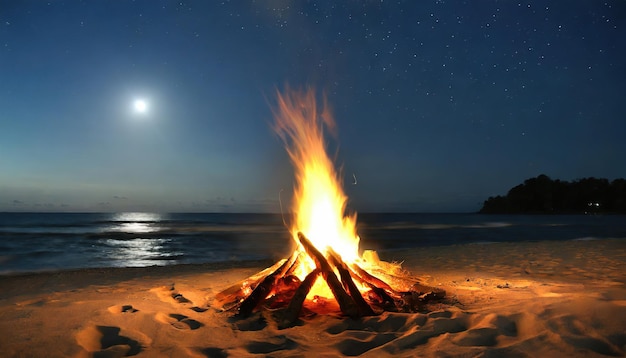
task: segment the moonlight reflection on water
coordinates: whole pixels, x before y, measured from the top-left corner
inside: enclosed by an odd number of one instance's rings
[[[155,265],[164,265],[173,263],[182,253],[175,251],[171,251],[167,244],[173,239],[169,238],[151,238],[141,237],[141,234],[158,232],[164,228],[159,225],[163,217],[161,214],[132,212],[115,214],[111,221],[115,223],[111,231],[137,235],[137,237],[120,239],[116,238],[107,239],[106,243],[111,249],[107,256],[115,262],[115,266],[126,267],[146,266]]]

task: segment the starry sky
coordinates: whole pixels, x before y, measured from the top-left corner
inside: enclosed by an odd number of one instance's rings
[[[571,180],[590,176],[615,179],[626,175],[626,2],[577,0],[517,1],[285,1],[37,1],[1,1],[0,6],[0,211],[280,212],[279,195],[285,205],[293,186],[293,170],[279,137],[271,130],[277,89],[311,87],[325,94],[339,129],[336,138],[329,137],[329,147],[342,171],[349,208],[358,212],[475,212],[489,196],[505,194],[510,188],[542,173],[554,179]],[[148,106],[143,114],[133,106],[140,98]]]

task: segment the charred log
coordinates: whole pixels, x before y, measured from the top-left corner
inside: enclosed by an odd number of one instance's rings
[[[303,246],[305,250],[314,261],[332,292],[343,313],[350,317],[355,318],[359,316],[359,311],[357,306],[353,299],[346,293],[338,279],[325,258],[300,231],[297,235],[300,242]]]
[[[386,291],[391,295],[398,296],[398,293],[390,286],[385,282],[374,276],[365,270],[355,263],[351,265],[351,266],[356,274],[362,278],[366,282],[367,282],[373,286],[380,288]]]
[[[289,268],[289,264],[293,264],[293,260],[286,260],[279,268],[269,275],[265,277],[261,283],[257,285],[250,295],[243,301],[239,307],[237,315],[243,318],[248,317],[261,301],[268,297],[274,286],[276,281],[280,276],[283,273]]]
[[[283,265],[288,259],[282,259],[272,266],[261,271],[237,283],[218,293],[215,297],[215,305],[226,311],[230,310],[239,306],[239,305],[249,294],[249,293],[261,283],[265,277]]]
[[[374,311],[372,309],[367,303],[356,286],[352,278],[349,270],[345,263],[341,260],[340,256],[335,253],[331,248],[329,254],[331,263],[336,267],[340,275],[342,282],[347,289],[351,297],[357,305],[359,312],[360,316],[369,316],[374,315]]]
[[[279,322],[279,329],[290,327],[295,323],[299,316],[303,306],[303,304],[313,285],[320,273],[320,269],[316,269],[309,273],[302,282],[291,299],[290,303],[283,313],[281,322]]]
[[[301,314],[308,296],[316,280],[321,275],[330,289],[335,299],[331,301],[317,296],[311,302],[311,308],[324,310],[328,302],[333,306],[332,311],[340,310],[344,315],[354,318],[363,316],[379,314],[383,311],[395,311],[412,312],[424,309],[426,303],[432,300],[442,300],[445,296],[445,290],[427,286],[415,281],[407,272],[385,272],[387,266],[374,265],[371,272],[365,270],[355,263],[347,265],[340,256],[330,248],[327,257],[317,250],[303,233],[298,232],[297,238],[305,251],[295,250],[290,258],[281,260],[274,265],[230,287],[215,296],[216,304],[226,310],[237,308],[237,317],[246,318],[263,302],[265,308],[275,309],[279,328],[285,328],[293,325]],[[302,281],[294,274],[301,261],[309,258],[314,261],[316,268]],[[361,293],[356,283],[368,287],[369,291]],[[335,273],[335,270],[339,274],[340,280]]]
[[[389,295],[385,290],[381,288],[376,286],[370,282],[364,279],[349,268],[353,278],[363,285],[368,287],[371,290],[366,294],[369,301],[378,306],[384,310],[391,311],[397,311],[394,298]]]

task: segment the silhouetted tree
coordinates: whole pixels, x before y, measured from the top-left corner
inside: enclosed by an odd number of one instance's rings
[[[610,184],[609,191],[609,199],[607,205],[607,210],[615,212],[626,212],[626,179],[616,179]]]
[[[507,198],[502,196],[497,196],[495,197],[489,197],[484,203],[481,212],[488,213],[501,213],[509,211]]]
[[[617,179],[612,182],[606,179],[599,179],[592,177],[580,179],[571,182],[550,179],[547,175],[542,174],[537,177],[525,180],[523,184],[518,185],[509,190],[506,196],[489,197],[484,203],[480,213],[615,213],[626,213],[626,179]]]

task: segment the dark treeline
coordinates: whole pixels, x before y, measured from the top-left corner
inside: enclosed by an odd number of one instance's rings
[[[518,213],[539,214],[576,214],[599,213],[626,213],[626,179],[616,179],[611,182],[607,179],[591,178],[580,179],[572,182],[558,180],[554,180],[543,174],[535,178],[527,179],[523,183],[509,190],[506,196],[489,197],[484,203],[480,213],[497,214],[514,214]]]

